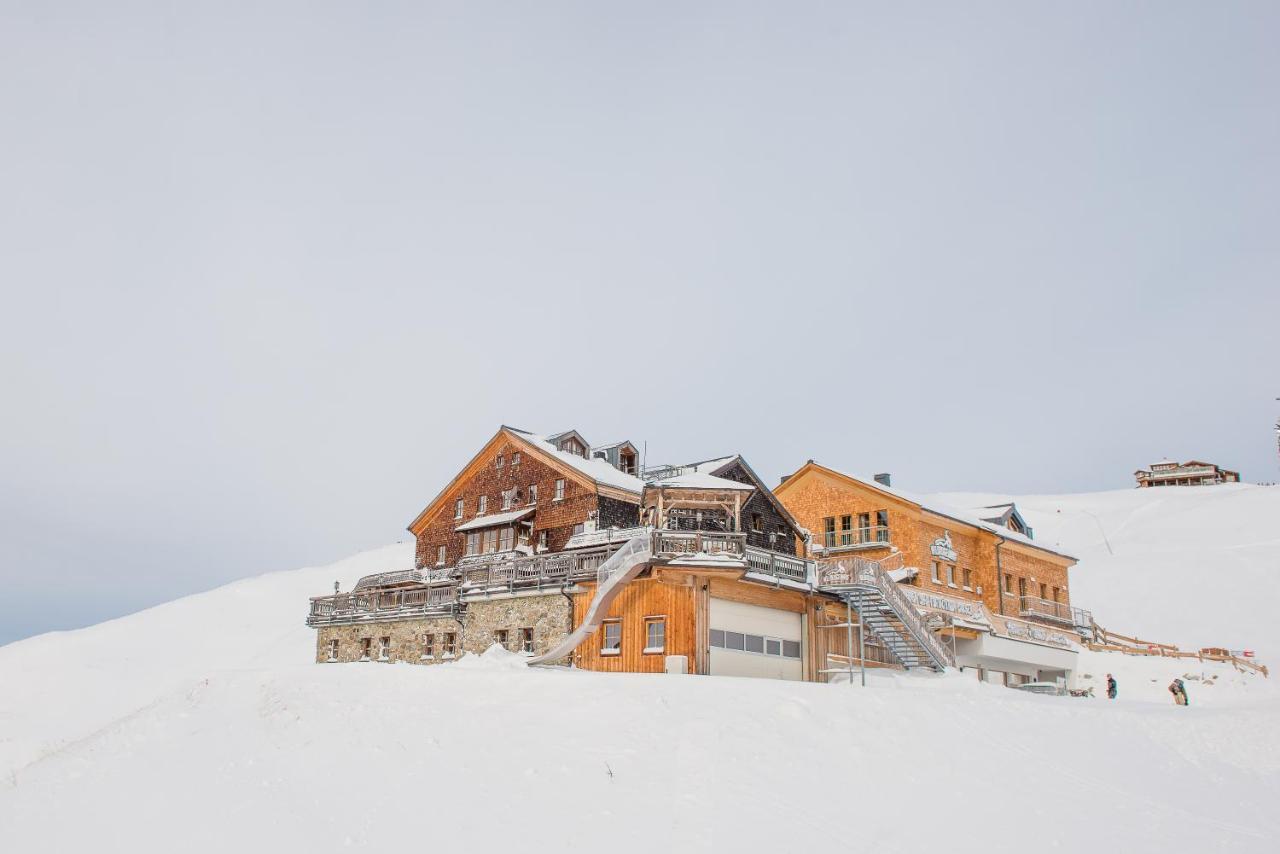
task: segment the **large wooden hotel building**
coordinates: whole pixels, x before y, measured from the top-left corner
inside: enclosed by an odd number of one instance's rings
[[[542,437],[504,425],[409,524],[416,541],[416,566],[363,577],[351,591],[313,597],[307,622],[317,629],[317,662],[400,661],[435,665],[498,645],[532,655],[532,661],[605,671],[690,673],[824,681],[847,679],[862,667],[964,669],[983,679],[1002,682],[1070,681],[1087,615],[1071,605],[1068,573],[1074,558],[1038,544],[1014,505],[954,509],[919,500],[890,486],[885,476],[865,480],[809,462],[771,490],[739,454],[641,471],[636,447],[627,441],[594,447],[576,430]]]

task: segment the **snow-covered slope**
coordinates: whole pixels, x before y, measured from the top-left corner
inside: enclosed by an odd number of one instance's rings
[[[937,500],[965,508],[1014,501],[1041,543],[1063,548],[1081,559],[1071,576],[1071,602],[1092,610],[1097,621],[1107,629],[1192,650],[1205,646],[1255,649],[1263,661],[1280,663],[1280,621],[1274,616],[1280,599],[1280,487],[1234,484],[1218,486],[1135,489],[1087,494],[1034,496],[951,493],[936,496]]]
[[[877,675],[869,687],[531,670],[504,653],[469,658],[448,667],[312,664],[314,638],[303,624],[306,598],[367,573],[409,566],[413,547],[400,543],[323,567],[250,579],[81,631],[51,634],[0,647],[0,837],[6,852],[313,851],[418,849],[478,851],[749,851],[839,848],[910,852],[942,847],[955,851],[1024,851],[1028,846],[1250,852],[1274,851],[1280,821],[1271,806],[1280,795],[1280,698],[1277,680],[1241,675],[1228,666],[1098,654],[1084,656],[1080,678],[1096,685],[1111,671],[1121,680],[1121,700],[1036,697],[978,683],[968,674],[942,678]],[[1259,608],[1245,597],[1229,611],[1189,584],[1211,567],[1226,567],[1217,580],[1273,590],[1277,490],[1222,489],[1016,499],[1043,541],[1056,542],[1085,559],[1073,593],[1106,624],[1182,643],[1272,644]],[[1191,676],[1191,708],[1174,707],[1163,688],[1174,675]],[[1144,585],[1163,573],[1187,583]]]

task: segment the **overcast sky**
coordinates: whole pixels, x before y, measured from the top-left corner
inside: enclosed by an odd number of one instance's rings
[[[1280,5],[1273,3],[814,4],[313,2],[220,4],[0,2],[0,585],[0,641],[90,623],[247,575],[329,561],[401,538],[414,515],[503,422],[543,433],[576,427],[591,441],[647,441],[650,464],[741,452],[770,483],[810,459],[855,472],[889,471],[903,489],[1055,492],[1129,488],[1134,468],[1165,456],[1214,460],[1255,481],[1280,481],[1272,425],[1280,411],[1280,109]]]

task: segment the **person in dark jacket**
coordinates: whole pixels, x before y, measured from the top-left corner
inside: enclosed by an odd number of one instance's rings
[[[1107,674],[1107,687],[1106,691],[1108,699],[1115,699],[1118,692],[1118,686],[1116,680],[1111,674]]]

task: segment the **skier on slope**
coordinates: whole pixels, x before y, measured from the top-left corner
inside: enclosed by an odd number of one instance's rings
[[[1108,673],[1107,676],[1107,687],[1106,692],[1108,698],[1113,700],[1116,698],[1118,691],[1118,686],[1114,677]]]

